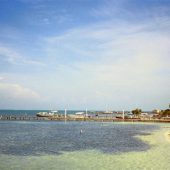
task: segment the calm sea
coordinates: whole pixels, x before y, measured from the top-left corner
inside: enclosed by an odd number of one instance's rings
[[[103,122],[73,122],[45,121],[4,121],[0,120],[0,170],[36,170],[38,169],[45,170],[49,169],[54,170],[119,170],[169,170],[170,164],[169,157],[170,159],[170,147],[168,137],[164,134],[167,134],[170,128],[170,124],[147,123]]]
[[[152,130],[159,128],[155,125],[137,124],[106,123],[92,122],[61,122],[43,121],[39,122],[10,121],[0,121],[0,154],[15,155],[22,155],[20,156],[28,155],[35,155],[52,154],[59,155],[65,152],[69,152],[87,150],[96,150],[100,151],[104,153],[117,153],[133,151],[144,151],[150,148],[149,145],[134,137],[134,136],[139,135],[148,135]]]

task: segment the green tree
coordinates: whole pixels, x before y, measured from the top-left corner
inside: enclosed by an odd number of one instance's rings
[[[162,110],[161,115],[161,117],[165,117],[170,116],[170,109],[165,109],[167,110]]]
[[[138,117],[139,117],[140,114],[141,116],[142,110],[137,108],[133,110],[132,109],[132,114]]]

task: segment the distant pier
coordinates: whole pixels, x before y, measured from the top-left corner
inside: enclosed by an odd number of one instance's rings
[[[27,121],[42,120],[46,120],[48,119],[44,117],[30,116],[16,115],[18,116],[14,115],[9,115],[11,116],[7,115],[1,115],[0,118],[0,120],[12,120],[19,121],[23,120]]]
[[[46,117],[42,117],[26,115],[0,115],[0,121],[50,121],[48,120],[55,121],[90,121],[107,122],[159,122],[170,123],[170,119],[146,119],[135,118],[137,119],[132,118],[124,119],[120,118],[104,117],[71,117],[63,115],[58,116]]]

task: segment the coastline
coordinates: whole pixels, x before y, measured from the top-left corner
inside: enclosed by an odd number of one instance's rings
[[[118,118],[104,118],[96,117],[98,118],[92,117],[72,117],[68,116],[66,117],[62,115],[60,116],[43,117],[31,116],[26,116],[28,115],[21,116],[9,115],[11,116],[4,115],[0,117],[0,121],[32,121],[89,121],[106,122],[137,122],[154,123],[170,123],[170,119],[149,119],[131,118],[126,119]]]

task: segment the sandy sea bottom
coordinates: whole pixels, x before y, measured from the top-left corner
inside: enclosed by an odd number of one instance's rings
[[[60,155],[27,156],[14,156],[2,154],[0,156],[0,170],[11,170],[9,169],[16,170],[35,170],[39,169],[44,170],[50,169],[63,170],[91,170],[89,169],[96,170],[139,170],[170,170],[170,142],[169,138],[168,133],[170,133],[170,124],[160,124],[160,130],[154,131],[151,135],[141,136],[135,136],[139,138],[150,145],[152,147],[146,151],[135,151],[117,154],[113,153],[105,153],[98,151],[94,150],[90,150],[69,152],[65,152]]]

